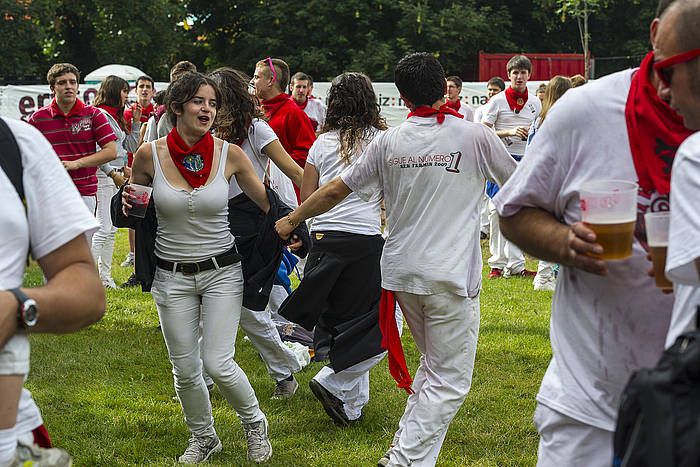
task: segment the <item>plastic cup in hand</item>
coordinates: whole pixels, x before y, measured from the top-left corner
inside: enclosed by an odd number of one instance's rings
[[[667,252],[670,211],[662,211],[660,212],[647,212],[644,217],[646,228],[647,240],[652,261],[656,286],[664,290],[673,290],[673,283],[667,279],[665,275],[665,269]]]
[[[143,218],[145,215],[153,187],[136,184],[129,184],[130,192],[135,198],[131,199],[129,203],[133,206],[128,211],[128,216]]]
[[[622,180],[608,180],[610,181],[591,182],[583,185],[579,191],[583,222],[596,233],[596,240],[603,248],[603,253],[600,258],[606,260],[620,260],[631,256],[632,252],[633,235],[637,214],[637,195],[638,185],[634,182]]]

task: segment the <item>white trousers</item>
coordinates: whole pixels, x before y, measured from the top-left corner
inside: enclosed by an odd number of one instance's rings
[[[538,403],[534,415],[534,423],[540,435],[537,467],[558,467],[562,466],[577,467],[608,467],[612,465],[613,457],[613,437],[615,433],[585,424]]]
[[[246,375],[234,360],[235,340],[240,318],[243,288],[243,278],[240,262],[236,264],[191,275],[186,275],[157,268],[151,292],[157,307],[163,334],[173,368],[175,390],[180,400],[188,428],[196,436],[209,436],[214,434],[212,411],[208,392],[202,374],[203,367],[216,384],[222,394],[235,410],[243,423],[256,422],[264,418],[253,389]],[[200,320],[201,324],[201,346],[200,341]]]
[[[518,246],[507,240],[500,231],[499,220],[494,203],[489,198],[488,207],[489,211],[490,229],[489,247],[491,256],[488,260],[490,268],[503,270],[506,276],[520,273],[525,267],[525,261],[523,253]]]
[[[112,280],[111,273],[115,239],[115,234],[117,230],[112,223],[110,212],[110,203],[113,196],[118,190],[116,186],[112,180],[100,170],[98,168],[97,175],[98,183],[96,216],[100,226],[97,232],[94,233],[92,240],[92,253],[95,260],[98,264],[98,269],[100,277],[103,282],[108,282]]]
[[[95,194],[94,196],[81,196],[83,201],[93,215],[96,215],[97,198]],[[94,233],[93,229],[85,233],[85,237],[90,247],[92,244],[92,238]]]
[[[490,223],[489,206],[490,198],[486,194],[485,191],[482,195],[479,206],[480,210],[480,231],[485,233],[490,232]]]
[[[337,373],[328,366],[324,366],[313,378],[332,394],[344,403],[344,411],[349,420],[357,420],[362,414],[362,409],[369,401],[369,371],[380,362],[388,353],[383,352],[343,370]],[[397,328],[402,335],[403,319],[401,310],[397,303],[396,312]]]
[[[391,450],[389,466],[407,466],[422,467],[435,465],[448,428],[470,389],[478,337],[480,313],[479,297],[469,298],[450,293],[443,293],[431,295],[416,295],[398,291],[396,295],[421,356],[412,387],[415,392],[408,398],[405,411],[399,422],[399,426],[394,438],[394,445]]]
[[[275,325],[272,320],[271,314],[268,310],[253,311],[242,306],[240,321],[241,327],[262,358],[266,365],[269,373],[273,380],[280,381],[301,370],[301,366],[292,350],[283,343]]]

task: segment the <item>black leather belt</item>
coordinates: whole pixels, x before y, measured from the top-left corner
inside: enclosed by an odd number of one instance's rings
[[[242,257],[234,248],[218,256],[199,262],[179,262],[175,263],[160,258],[156,258],[156,265],[162,269],[170,271],[180,272],[186,275],[192,275],[196,273],[213,269],[224,267],[240,262]]]

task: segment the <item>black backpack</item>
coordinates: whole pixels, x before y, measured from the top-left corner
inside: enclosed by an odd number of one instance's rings
[[[13,134],[4,119],[0,117],[0,167],[5,173],[14,187],[26,209],[26,202],[22,178],[23,170],[19,148]]]
[[[696,317],[696,330],[688,332],[678,337],[673,346],[666,350],[655,367],[651,369],[641,369],[633,373],[623,391],[614,438],[614,455],[613,466],[618,467],[646,466],[653,467],[696,467],[700,465],[700,329],[700,305]]]

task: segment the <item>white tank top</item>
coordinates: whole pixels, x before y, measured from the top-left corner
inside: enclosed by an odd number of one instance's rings
[[[156,141],[151,143],[154,167],[153,190],[152,194],[155,205],[158,223],[155,247],[156,257],[173,262],[198,262],[226,252],[234,246],[234,238],[229,229],[228,214],[228,195],[229,183],[226,179],[224,170],[226,164],[229,144],[224,141],[216,174],[210,182],[189,192],[185,189],[173,187],[165,177],[156,152]]]

